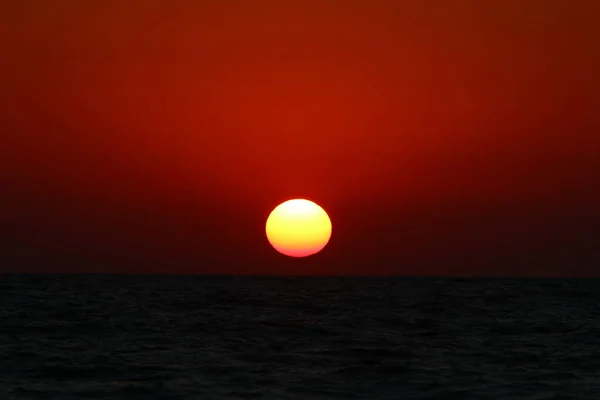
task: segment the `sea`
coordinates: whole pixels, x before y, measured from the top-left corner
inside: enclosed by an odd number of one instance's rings
[[[6,275],[0,275],[0,399],[163,399],[469,399],[600,399],[600,279],[533,279],[398,277],[284,277],[137,275]]]

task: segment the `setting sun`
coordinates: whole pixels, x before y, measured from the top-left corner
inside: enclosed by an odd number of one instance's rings
[[[266,234],[270,244],[279,252],[290,257],[305,257],[319,252],[325,247],[331,237],[332,227],[330,219],[323,208],[311,201],[303,199],[294,199],[285,202],[276,207],[269,216],[266,223]]]

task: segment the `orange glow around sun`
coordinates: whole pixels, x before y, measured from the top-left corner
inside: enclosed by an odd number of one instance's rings
[[[303,199],[293,199],[285,202],[276,207],[269,216],[266,223],[266,233],[269,243],[279,252],[290,257],[305,257],[319,252],[325,247],[331,237],[332,225],[329,217],[323,208],[311,201]]]

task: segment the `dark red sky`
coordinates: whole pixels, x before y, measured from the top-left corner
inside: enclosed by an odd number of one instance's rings
[[[461,1],[157,1],[51,1],[21,0],[0,4],[0,175],[1,271],[153,272],[331,274],[600,275],[600,4],[597,0]],[[321,254],[304,260],[287,259],[271,250],[264,235],[264,220],[275,205],[294,196],[318,201],[331,215],[334,232],[330,244]]]

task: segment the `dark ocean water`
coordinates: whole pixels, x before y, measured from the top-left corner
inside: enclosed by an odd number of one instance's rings
[[[0,399],[441,399],[600,399],[600,280],[550,279],[332,278],[207,277],[199,276],[3,275],[0,281]]]

